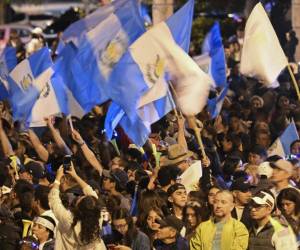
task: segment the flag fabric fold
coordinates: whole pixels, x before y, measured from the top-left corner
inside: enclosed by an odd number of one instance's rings
[[[215,119],[219,114],[222,108],[223,103],[228,91],[228,86],[225,86],[222,90],[219,95],[212,99],[209,99],[207,105],[208,112],[210,113],[211,119]]]
[[[244,75],[257,78],[263,82],[268,88],[275,81],[280,73],[288,64],[287,59],[280,45],[279,41],[270,21],[261,3],[258,3],[252,11],[246,23],[244,42],[242,50],[241,59],[240,72]]]
[[[57,70],[60,75],[61,76],[66,87],[70,111],[71,115],[80,118],[88,112],[96,105],[100,103],[100,98],[101,96],[98,87],[95,85],[90,83],[88,77],[83,70],[76,59],[77,49],[73,43],[69,41],[59,55],[56,64],[60,65]]]

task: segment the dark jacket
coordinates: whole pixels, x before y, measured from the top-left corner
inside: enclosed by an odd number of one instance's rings
[[[250,215],[250,210],[248,206],[245,206],[245,207],[243,211],[242,216],[240,220],[240,222],[241,222],[245,225],[248,230],[252,227],[253,223],[253,221]],[[231,213],[232,217],[236,219],[238,219],[237,217],[237,213],[235,208],[234,208]]]
[[[159,240],[157,240],[154,242],[154,246],[156,250],[189,250],[189,245],[187,240],[179,235],[174,243],[170,244],[166,244]]]

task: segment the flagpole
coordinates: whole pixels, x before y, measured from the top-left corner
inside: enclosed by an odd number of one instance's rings
[[[291,77],[292,81],[294,85],[294,87],[296,91],[299,102],[300,100],[300,93],[298,85],[294,75],[291,68],[290,64],[287,65],[289,73]]]
[[[205,158],[207,157],[205,152],[203,143],[201,135],[201,130],[203,127],[203,123],[201,129],[197,126],[196,121],[196,120],[195,116],[188,116],[187,119],[188,123],[190,128],[192,128],[196,136],[197,141],[199,145],[202,155],[203,158]],[[169,83],[172,92],[176,100],[178,97],[176,91],[170,80]],[[177,120],[179,117],[175,106],[175,115],[177,116]],[[181,118],[183,117],[183,115],[179,107],[179,110]]]
[[[203,127],[203,124],[201,122],[202,126],[201,128],[198,127],[196,123],[196,119],[195,116],[190,116],[186,118],[188,119],[187,120],[190,128],[191,127],[193,129],[201,151],[203,159],[207,157],[204,147],[201,135],[201,131]]]
[[[169,85],[171,89],[171,91],[173,94],[175,98],[176,101],[178,97],[174,87],[171,81],[168,81]],[[178,120],[179,116],[176,108],[176,102],[175,105],[174,111],[177,118]],[[181,110],[179,109],[180,118],[184,117],[183,116]]]

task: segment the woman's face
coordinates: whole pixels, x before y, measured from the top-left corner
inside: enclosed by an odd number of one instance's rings
[[[187,220],[191,227],[196,227],[197,225],[197,219],[196,214],[194,209],[190,207],[188,207],[186,211],[186,214]]]
[[[117,220],[113,220],[113,225],[116,230],[124,236],[124,234],[125,236],[128,230],[128,225],[126,220],[124,219],[115,219]]]
[[[156,224],[156,220],[161,220],[162,218],[153,210],[151,210],[148,215],[147,220],[147,224],[150,229],[154,231],[158,231],[160,227],[160,226],[157,222]]]
[[[35,223],[34,223],[32,231],[35,236],[37,237],[40,242],[41,243],[47,240],[48,240],[49,235],[49,231],[43,226],[39,224]]]
[[[289,200],[283,199],[281,203],[283,209],[286,214],[286,215],[291,216],[295,214],[295,204],[294,202]]]

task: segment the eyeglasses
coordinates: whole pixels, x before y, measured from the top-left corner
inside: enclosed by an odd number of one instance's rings
[[[119,230],[123,230],[128,226],[127,222],[126,224],[122,224],[116,225],[114,224],[115,229]]]
[[[255,210],[259,210],[265,207],[269,207],[266,205],[262,205],[256,204],[254,205],[250,205],[249,208],[250,210],[254,209]]]

